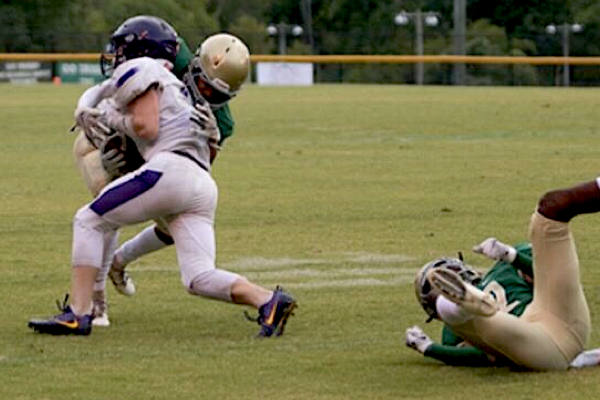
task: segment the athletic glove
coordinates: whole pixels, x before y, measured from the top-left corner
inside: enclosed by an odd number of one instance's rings
[[[97,108],[85,107],[78,107],[75,111],[74,115],[75,121],[75,125],[81,128],[89,141],[96,148],[100,148],[106,137],[106,136],[110,134],[110,130],[102,120],[105,112]]]
[[[517,253],[516,249],[509,245],[505,244],[494,238],[488,238],[479,244],[473,247],[473,252],[483,255],[493,260],[502,261],[509,263],[511,263],[515,260]]]
[[[421,328],[417,326],[414,326],[407,329],[405,335],[405,340],[406,346],[414,349],[423,355],[427,349],[433,344],[433,341],[425,334]]]
[[[103,152],[101,155],[101,159],[103,167],[109,177],[111,181],[117,177],[121,176],[121,168],[125,167],[126,163],[125,157],[125,153],[116,148],[112,148],[105,153]]]
[[[113,130],[121,133],[135,135],[136,133],[133,128],[133,124],[131,116],[124,113],[118,108],[115,102],[111,100],[112,101],[107,101],[103,108],[103,115],[100,117],[106,126]]]
[[[191,118],[193,122],[195,122],[200,130],[200,135],[208,138],[209,144],[217,150],[219,150],[218,144],[220,140],[220,133],[215,116],[210,108],[210,105],[206,102],[196,102],[194,110]]]
[[[101,158],[102,164],[110,179],[111,180],[137,169],[143,165],[145,161],[136,146],[134,140],[125,134],[114,132],[111,136],[107,137],[101,148]]]

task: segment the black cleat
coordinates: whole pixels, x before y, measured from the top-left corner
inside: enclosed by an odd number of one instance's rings
[[[76,335],[90,335],[92,327],[93,315],[86,315],[78,318],[72,311],[70,306],[62,305],[58,304],[62,313],[56,315],[46,320],[30,320],[27,326],[36,332],[54,335],[67,335],[71,334]]]
[[[248,317],[250,319],[257,322],[261,327],[261,329],[257,336],[259,337],[263,337],[280,336],[283,334],[288,318],[293,315],[294,308],[297,308],[297,302],[291,295],[283,291],[281,287],[278,286],[274,292],[272,298],[267,303],[260,307],[259,312],[259,316],[255,319]]]

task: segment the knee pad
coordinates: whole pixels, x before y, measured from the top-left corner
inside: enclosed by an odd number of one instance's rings
[[[204,271],[195,276],[189,283],[183,282],[190,293],[204,297],[220,300],[228,302],[232,302],[231,293],[231,287],[236,280],[239,279],[239,275],[234,273],[218,269],[211,269],[213,270]]]

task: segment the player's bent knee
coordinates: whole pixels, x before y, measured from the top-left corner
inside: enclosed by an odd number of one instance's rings
[[[85,206],[80,208],[75,215],[74,220],[74,225],[79,226],[86,228],[93,229],[102,224],[102,220],[100,216],[89,208],[89,206]]]
[[[182,281],[190,293],[204,297],[230,302],[232,301],[231,294],[231,287],[235,281],[239,278],[239,275],[226,271],[218,269],[213,269],[201,272],[188,282]]]

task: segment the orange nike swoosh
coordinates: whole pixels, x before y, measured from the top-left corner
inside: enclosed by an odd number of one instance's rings
[[[266,321],[266,322],[268,325],[272,325],[275,315],[277,307],[277,305],[274,305]]]
[[[56,320],[55,322],[66,327],[71,329],[75,329],[79,327],[78,321],[77,320],[73,321],[66,321]]]

